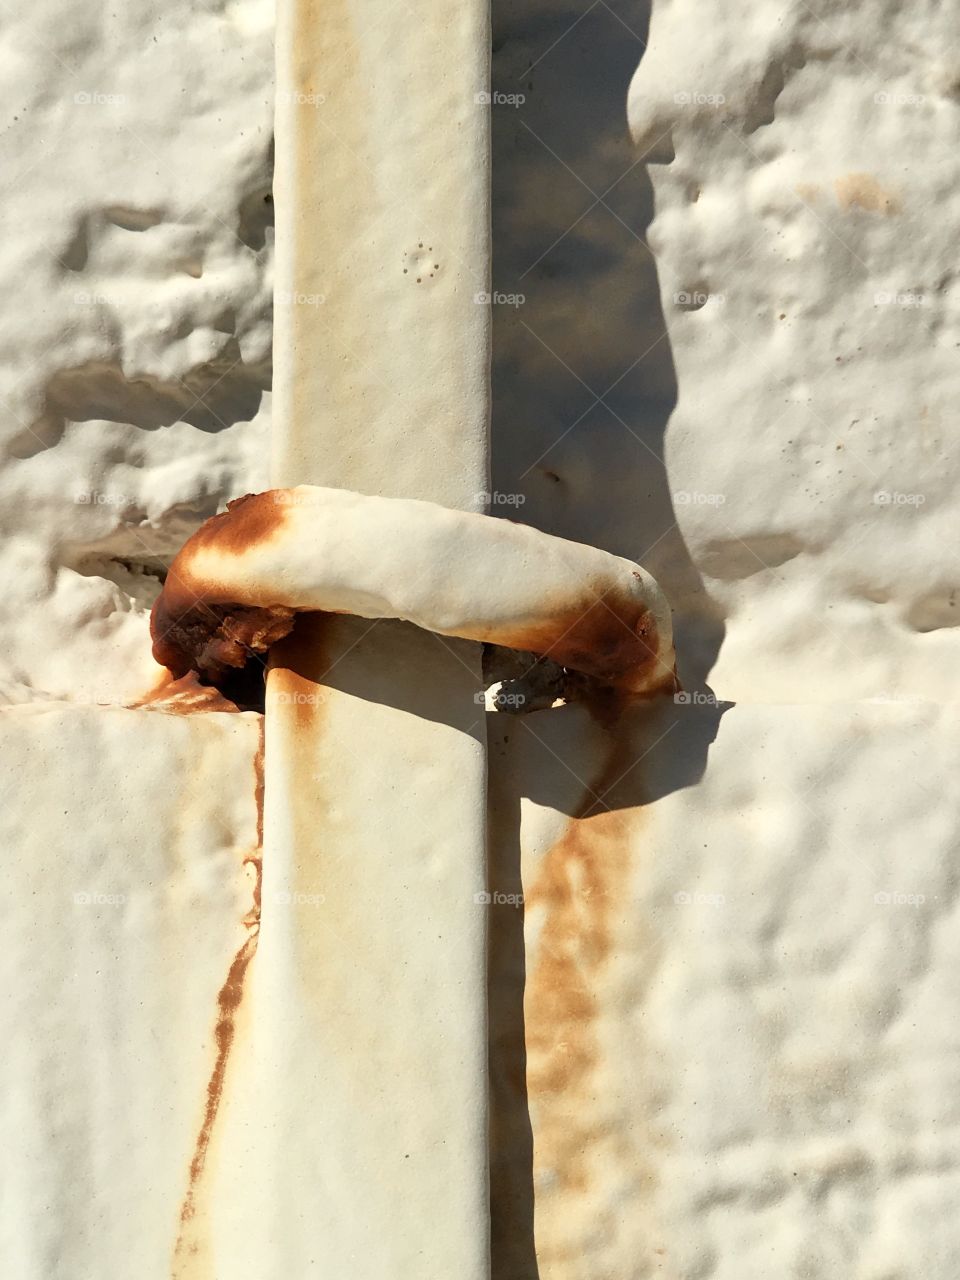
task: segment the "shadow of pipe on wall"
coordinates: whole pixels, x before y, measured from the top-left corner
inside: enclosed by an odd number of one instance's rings
[[[722,617],[707,595],[677,524],[664,455],[664,438],[678,394],[655,262],[644,236],[653,215],[653,191],[646,165],[631,146],[626,123],[626,90],[646,47],[650,0],[618,0],[586,8],[556,0],[494,0],[492,114],[493,179],[493,393],[491,511],[635,560],[655,575],[672,603],[680,679],[686,690],[707,692],[701,705],[640,708],[575,747],[564,747],[564,726],[585,713],[575,707],[522,718],[490,717],[490,884],[507,896],[526,893],[526,907],[492,907],[490,922],[491,1150],[493,1280],[522,1280],[583,1274],[584,1258],[565,1267],[550,1242],[534,1241],[534,1183],[547,1162],[574,1193],[584,1172],[583,1154],[597,1138],[578,1098],[596,1095],[595,989],[614,938],[610,906],[637,871],[631,841],[643,806],[700,780],[723,712],[704,684],[725,634]],[[535,883],[523,884],[520,849],[521,803],[531,802],[567,816],[560,835],[536,865]],[[535,904],[543,917],[535,972],[524,944],[524,912]],[[536,1160],[528,1088],[540,1092],[547,1105],[538,1109]],[[657,728],[665,737],[642,748],[637,741]],[[586,916],[577,906],[581,890],[593,904]],[[567,1058],[560,1064],[553,1049],[560,1043]]]
[[[644,565],[660,583],[673,605],[681,681],[686,689],[701,688],[724,636],[720,612],[707,595],[679,530],[664,458],[664,437],[678,396],[655,261],[644,236],[653,216],[653,192],[647,166],[632,146],[625,121],[628,84],[644,52],[649,16],[647,1],[581,7],[527,0],[518,5],[495,0],[492,113],[493,179],[493,381],[491,510],[561,536],[603,548]]]
[[[602,1026],[619,970],[627,969],[632,1001],[639,1002],[659,960],[655,931],[643,939],[644,914],[636,905],[650,872],[647,843],[648,807],[669,794],[698,785],[727,704],[678,705],[668,694],[625,708],[614,722],[597,723],[584,705],[569,706],[522,717],[489,715],[489,884],[495,895],[489,915],[489,998],[491,1117],[492,1280],[523,1280],[583,1274],[575,1255],[565,1259],[553,1226],[539,1223],[542,1213],[570,1212],[593,1231],[614,1231],[601,1220],[610,1210],[599,1190],[591,1199],[589,1169],[599,1161],[616,1166],[619,1156],[604,1149],[617,1124],[603,1092]],[[645,1214],[656,1171],[635,1168],[636,1202],[618,1207],[625,1216]],[[551,814],[550,839],[539,849],[534,810]],[[536,954],[528,954],[527,913],[536,911]],[[521,854],[522,808],[526,846]]]

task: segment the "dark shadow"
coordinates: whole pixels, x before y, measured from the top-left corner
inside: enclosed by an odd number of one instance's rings
[[[405,622],[389,619],[371,620],[354,616],[300,613],[289,636],[270,649],[270,665],[284,667],[321,688],[333,689],[367,703],[391,707],[414,717],[447,726],[483,744],[485,713],[477,644],[440,636]],[[475,681],[473,703],[464,698],[464,685],[472,675]]]
[[[270,649],[270,665],[281,665],[322,688],[335,689],[361,701],[389,707],[452,728],[479,742],[490,739],[491,787],[512,789],[505,806],[512,812],[522,797],[574,819],[590,812],[635,808],[699,783],[705,770],[708,752],[728,703],[717,703],[710,694],[662,694],[649,699],[625,699],[612,710],[604,701],[578,702],[518,717],[484,710],[482,680],[476,644],[424,631],[410,623],[387,619],[373,621],[353,616],[301,613],[288,637]],[[528,747],[511,758],[507,782],[498,777],[495,746],[507,741],[525,736]],[[255,682],[263,675],[264,655],[253,655],[247,679]],[[464,680],[474,677],[474,704],[464,703]],[[497,796],[491,794],[488,810],[499,816]],[[238,680],[235,692],[248,688]]]
[[[626,130],[626,90],[645,50],[650,0],[616,0],[591,7],[557,0],[493,0],[493,387],[491,511],[636,560],[657,576],[673,606],[680,679],[693,698],[704,691],[725,631],[720,612],[707,596],[678,527],[664,456],[664,438],[677,398],[676,376],[662,308],[656,265],[644,238],[654,212],[651,179]],[[628,724],[585,731],[579,709],[542,712],[514,721],[490,717],[491,786],[490,883],[505,893],[520,892],[519,805],[523,796],[575,817],[600,806],[633,809],[700,780],[723,710],[714,703],[675,706],[666,698],[658,708],[630,713]],[[533,1236],[532,1136],[526,1096],[523,912],[508,906],[492,910],[490,955],[492,1240],[494,1280],[538,1280]],[[509,749],[513,735],[539,738],[545,758],[527,766],[541,748]],[[598,800],[613,777],[594,778],[598,760],[614,774],[621,758],[626,774]],[[668,732],[636,765],[645,733]]]
[[[521,803],[525,798],[572,818],[637,809],[678,790],[697,785],[705,770],[708,752],[728,704],[676,705],[668,695],[646,705],[638,704],[610,724],[597,724],[585,706],[571,706],[522,717],[491,715],[487,719],[490,788],[489,805],[489,885],[505,896],[490,908],[488,974],[492,1280],[538,1280],[534,1227],[533,1133],[528,1103],[524,996],[527,981],[523,908],[505,904],[522,900],[520,833]]]
[[[507,515],[561,536],[583,541],[640,562],[656,576],[673,604],[680,675],[685,688],[701,688],[722,641],[723,624],[679,533],[664,457],[664,437],[678,394],[654,258],[644,239],[654,212],[651,179],[627,132],[625,96],[644,49],[649,15],[646,0],[585,8],[533,0],[494,0],[493,204],[493,321],[492,514]]]
[[[238,211],[237,234],[240,240],[250,248],[259,253],[265,248],[268,236],[275,224],[272,185],[275,156],[275,145],[272,136],[266,152],[262,176],[242,198]]]

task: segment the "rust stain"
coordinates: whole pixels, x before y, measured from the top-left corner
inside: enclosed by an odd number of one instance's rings
[[[271,679],[275,681],[282,700],[295,707],[297,728],[307,730],[312,726],[316,710],[322,699],[321,690],[329,663],[324,635],[324,621],[329,615],[307,613],[303,618],[303,624],[276,646],[271,655]]]
[[[628,677],[631,685],[646,687],[655,679],[659,661],[659,637],[654,617],[643,605],[632,599],[621,599],[609,592],[600,599],[599,593],[586,590],[580,598],[558,610],[549,620],[505,634],[501,631],[490,638],[496,643],[537,653],[562,666],[582,672],[603,683],[616,685]]]
[[[239,555],[280,528],[290,502],[290,491],[278,489],[229,502],[227,511],[209,520],[188,540],[174,561],[150,616],[154,658],[178,679],[197,671],[201,684],[225,687],[254,656],[262,655],[292,632],[298,611],[287,605],[225,601],[228,588],[202,583],[192,568],[197,551],[213,546],[229,555]],[[532,653],[601,685],[646,695],[676,687],[674,663],[666,657],[656,615],[645,601],[636,597],[634,584],[607,583],[600,576],[538,605],[540,620],[496,625],[464,621],[445,633]],[[639,569],[633,576],[642,583]]]
[[[241,555],[252,546],[267,541],[281,529],[285,516],[285,505],[279,497],[281,490],[268,490],[257,494],[249,493],[228,501],[225,511],[208,519],[190,539],[188,544],[196,550],[205,548],[215,542],[218,553]]]
[[[174,1251],[172,1274],[173,1280],[185,1280],[198,1275],[197,1267],[203,1263],[206,1253],[206,1242],[197,1209],[208,1154],[222,1100],[231,1051],[235,1043],[237,1014],[243,999],[245,978],[258,946],[261,908],[264,726],[261,720],[259,748],[254,758],[255,790],[257,813],[257,847],[244,860],[244,867],[250,867],[254,874],[251,907],[241,921],[247,930],[247,937],[232,959],[226,978],[218,993],[214,1040],[216,1052],[213,1068],[207,1085],[204,1111],[188,1173],[187,1189],[180,1212],[180,1228]]]
[[[222,686],[255,655],[262,655],[293,630],[297,610],[266,599],[234,577],[230,586],[207,580],[197,572],[197,555],[213,549],[232,558],[275,536],[292,504],[291,491],[279,489],[229,502],[227,511],[207,521],[186,543],[173,562],[150,617],[154,659],[178,677],[197,670],[203,683]],[[668,687],[672,678],[655,613],[637,592],[643,574],[635,569],[635,582],[613,582],[598,571],[574,590],[565,590],[536,603],[537,619],[496,625],[463,619],[443,633],[530,652],[598,682],[641,693]],[[477,531],[488,517],[475,516]]]
[[[215,685],[244,667],[253,655],[262,654],[292,629],[295,619],[294,610],[281,606],[253,607],[230,604],[214,604],[194,598],[193,603],[182,609],[162,593],[155,603],[151,615],[151,629],[154,659],[179,678],[194,669],[206,681]]]
[[[191,567],[197,554],[215,546],[218,555],[240,556],[253,546],[269,541],[282,528],[288,508],[280,496],[286,491],[271,490],[258,494],[248,494],[228,502],[226,510],[206,521],[185,543],[171,565],[162,590],[151,611],[151,633],[154,659],[179,678],[196,669],[205,683],[218,684],[245,665],[252,654],[261,654],[293,627],[294,611],[282,606],[248,606],[224,599],[222,589],[197,577]]]
[[[528,1095],[537,1108],[535,1169],[549,1173],[554,1185],[566,1191],[586,1189],[586,1153],[594,1131],[590,1108],[579,1105],[599,1058],[594,1024],[599,1013],[596,983],[612,947],[612,912],[618,896],[624,892],[629,866],[626,819],[622,813],[603,811],[594,804],[571,819],[563,835],[547,854],[532,891],[524,896],[527,911],[543,907],[545,916],[537,948],[537,962],[528,982],[526,1005],[528,1065]],[[592,788],[602,794],[604,785],[615,780],[611,760]]]
[[[259,724],[259,738],[258,747],[254,758],[255,788],[254,792],[257,818],[257,851],[263,850],[263,823],[264,801],[265,775],[264,767],[265,761],[265,725],[262,719]],[[259,882],[257,888],[257,901],[259,905]]]
[[[164,671],[153,689],[137,701],[129,704],[130,709],[151,709],[169,714],[188,715],[215,712],[239,713],[241,708],[213,686],[201,684],[195,671],[191,671],[179,678],[173,678],[169,671]]]
[[[628,725],[616,721],[623,704],[614,701],[598,708],[598,717],[607,729],[609,743],[605,759],[590,785],[587,798],[543,859],[533,886],[525,894],[525,912],[542,911],[543,918],[524,1001],[527,1053],[527,1092],[534,1120],[534,1172],[537,1185],[550,1188],[550,1194],[581,1194],[589,1188],[591,1167],[600,1145],[610,1137],[607,1118],[600,1102],[602,1053],[597,1024],[603,1013],[603,982],[616,947],[619,919],[629,898],[634,859],[630,840],[638,828],[638,806],[610,809],[610,794],[626,772],[637,783]]]
[[[177,1280],[186,1277],[189,1262],[201,1256],[204,1243],[191,1228],[195,1218],[197,1194],[204,1169],[213,1129],[221,1100],[228,1059],[234,1038],[234,1018],[241,1001],[246,970],[256,950],[257,938],[252,932],[234,957],[225,982],[218,995],[218,1017],[214,1032],[217,1051],[215,1065],[207,1086],[207,1098],[203,1122],[197,1140],[189,1172],[189,1184],[180,1215],[180,1231],[174,1254],[173,1277]]]
[[[835,180],[834,185],[838,202],[843,213],[855,208],[870,212],[876,212],[889,216],[900,211],[900,203],[896,196],[882,188],[873,176],[867,173],[851,173]]]

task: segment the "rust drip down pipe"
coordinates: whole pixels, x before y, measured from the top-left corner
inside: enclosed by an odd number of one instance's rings
[[[213,684],[290,632],[298,610],[404,620],[440,634],[528,651],[629,694],[646,694],[670,686],[675,668],[670,608],[656,581],[636,564],[598,549],[552,536],[525,525],[416,500],[366,496],[340,489],[301,485],[238,498],[190,538],[174,561],[151,617],[155,658],[179,676],[193,669]]]

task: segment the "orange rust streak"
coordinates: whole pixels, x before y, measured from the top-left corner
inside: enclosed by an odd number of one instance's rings
[[[246,494],[227,503],[226,510],[206,520],[183,546],[171,565],[160,598],[164,603],[162,611],[174,618],[206,599],[212,602],[225,603],[215,590],[215,585],[196,581],[189,567],[197,552],[214,546],[218,554],[240,556],[254,546],[269,541],[282,527],[289,508],[278,496],[283,491],[269,490],[258,494]]]
[[[214,1124],[221,1100],[228,1059],[235,1033],[234,1018],[242,999],[244,976],[257,947],[257,933],[251,933],[233,959],[227,977],[218,995],[218,1017],[214,1035],[217,1048],[217,1056],[207,1088],[207,1098],[204,1116],[190,1167],[189,1185],[180,1216],[181,1225],[186,1225],[195,1215],[196,1192],[202,1174]],[[182,1234],[177,1244],[178,1256],[182,1251],[186,1235]]]
[[[257,817],[257,851],[263,850],[263,824],[264,802],[265,772],[264,768],[265,760],[265,724],[262,717],[259,722],[259,735],[258,746],[254,759],[255,785],[255,801]],[[257,903],[259,906],[259,882],[257,888]]]
[[[620,600],[608,593],[605,597],[595,596],[566,607],[548,621],[512,631],[497,632],[495,642],[508,647],[538,653],[563,666],[585,673],[603,682],[616,683],[628,675],[639,683],[658,662],[659,638],[654,618],[643,605],[633,600]]]
[[[239,713],[240,708],[214,687],[201,684],[195,671],[191,671],[177,679],[173,679],[168,671],[164,671],[156,686],[136,702],[129,704],[131,709],[152,709],[170,714],[183,715],[214,712]]]
[[[525,911],[543,909],[544,919],[539,938],[536,962],[527,984],[525,1011],[528,1057],[528,1097],[535,1110],[535,1167],[550,1172],[559,1190],[585,1190],[590,1145],[600,1137],[591,1102],[591,1079],[601,1057],[595,1024],[601,1012],[596,988],[613,945],[614,912],[628,890],[631,859],[628,837],[630,826],[629,811],[613,811],[591,799],[569,822],[564,832],[544,858],[536,882],[525,896]],[[621,776],[630,744],[625,731],[612,742],[608,756],[587,794],[601,796]]]
[[[249,930],[247,938],[234,956],[217,998],[217,1018],[214,1031],[216,1058],[207,1086],[204,1113],[189,1169],[188,1184],[180,1215],[180,1231],[174,1251],[173,1280],[186,1280],[191,1261],[200,1253],[201,1242],[190,1228],[196,1214],[197,1197],[222,1097],[230,1053],[235,1039],[237,1013],[243,998],[245,976],[258,946],[261,899],[263,798],[264,790],[264,727],[261,719],[259,747],[254,758],[255,794],[257,813],[257,847],[243,862],[254,867],[255,877],[251,908],[242,922]]]
[[[207,520],[188,542],[193,549],[204,548],[208,543],[215,542],[218,551],[239,556],[255,544],[261,544],[273,536],[283,524],[287,508],[278,497],[282,490],[269,490],[256,494],[249,493],[228,502],[225,511]]]
[[[292,707],[296,734],[305,737],[314,733],[322,712],[323,697],[321,693],[330,665],[326,635],[327,614],[303,615],[295,631],[274,647],[271,653],[271,678],[280,697]]]
[[[198,580],[190,569],[197,553],[214,545],[218,554],[240,556],[252,547],[269,541],[282,527],[289,507],[280,500],[281,490],[269,490],[259,494],[247,494],[228,503],[225,511],[207,520],[186,542],[170,566],[162,591],[151,610],[151,631],[154,659],[180,677],[194,667],[216,680],[225,669],[242,667],[252,653],[263,652],[293,626],[293,611],[282,607],[248,607],[224,598],[224,590],[215,583]]]

